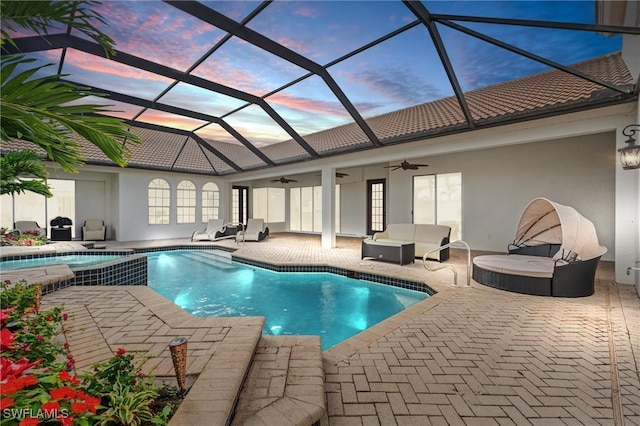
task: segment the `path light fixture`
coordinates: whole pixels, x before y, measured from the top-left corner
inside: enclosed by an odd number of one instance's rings
[[[183,337],[177,337],[170,341],[169,346],[170,351],[176,375],[177,383],[183,395],[186,389],[186,373],[187,351],[187,338]]]
[[[624,170],[640,169],[640,145],[636,144],[636,140],[634,136],[640,129],[640,124],[632,124],[627,126],[622,131],[622,135],[629,137],[625,142],[626,146],[622,148],[618,149],[622,166]]]

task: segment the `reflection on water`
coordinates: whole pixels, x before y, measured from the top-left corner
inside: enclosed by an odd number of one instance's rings
[[[219,259],[216,254],[209,251],[176,250],[165,252],[148,254],[149,280],[150,287],[190,313],[197,316],[266,316],[263,333],[283,335],[321,335],[324,350],[354,335],[428,297],[426,293],[419,292],[326,273],[279,273],[242,264]]]

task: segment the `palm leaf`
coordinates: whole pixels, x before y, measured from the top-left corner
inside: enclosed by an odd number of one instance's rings
[[[108,55],[113,55],[115,52],[113,48],[114,42],[111,38],[97,29],[93,22],[105,23],[101,15],[92,8],[101,2],[87,0],[78,1],[4,1],[0,3],[0,14],[2,18],[2,45],[6,42],[16,46],[8,32],[15,31],[18,26],[44,36],[58,23],[71,27],[85,34],[101,45]]]
[[[19,151],[13,151],[5,153],[0,159],[0,195],[9,194],[11,195],[23,193],[28,191],[49,197],[53,196],[47,182],[48,173],[45,164],[41,161],[36,152],[29,150],[23,150]]]
[[[69,172],[77,172],[77,167],[84,164],[84,155],[77,142],[72,141],[73,134],[79,135],[98,147],[103,153],[117,165],[125,166],[130,153],[122,141],[139,142],[139,138],[130,132],[127,125],[120,119],[97,114],[108,111],[108,106],[92,104],[77,104],[90,94],[83,88],[48,78],[31,78],[46,65],[19,72],[15,71],[19,65],[30,62],[27,58],[19,56],[3,60],[1,73],[3,78],[0,102],[1,125],[0,138],[5,141],[13,139],[20,139],[32,142],[46,151],[48,157]]]

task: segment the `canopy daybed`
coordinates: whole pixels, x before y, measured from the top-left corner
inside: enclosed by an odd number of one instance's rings
[[[562,205],[543,198],[535,198],[523,211],[517,228],[514,242],[509,244],[509,255],[485,255],[475,257],[473,261],[473,277],[475,281],[492,287],[525,294],[567,297],[590,296],[594,291],[595,273],[600,259],[607,249],[599,244],[594,225],[571,207]]]

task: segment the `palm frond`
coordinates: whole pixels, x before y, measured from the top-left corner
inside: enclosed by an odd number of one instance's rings
[[[42,162],[37,153],[31,150],[19,150],[5,153],[0,159],[0,194],[19,194],[28,191],[49,197],[53,196],[47,182],[48,172],[44,163]]]
[[[45,35],[58,23],[71,27],[87,35],[99,44],[109,56],[115,53],[113,47],[115,43],[112,39],[97,28],[93,23],[105,23],[103,17],[93,8],[101,2],[89,0],[81,0],[77,1],[4,1],[0,3],[0,14],[2,18],[2,41],[15,45],[8,31],[15,31],[18,26],[28,30],[33,31],[39,35]]]
[[[87,104],[77,103],[91,94],[85,89],[50,78],[32,78],[36,73],[47,65],[36,67],[19,72],[15,72],[19,65],[30,61],[27,57],[10,57],[3,61],[1,73],[3,77],[0,104],[1,127],[0,136],[2,140],[20,139],[32,142],[46,151],[49,158],[60,165],[67,172],[77,172],[77,167],[84,164],[84,155],[77,142],[71,140],[74,133],[79,135],[98,147],[107,157],[120,166],[125,166],[130,154],[128,149],[122,142],[125,138],[129,142],[140,142],[139,138],[130,132],[127,125],[120,119],[99,114],[108,110],[108,105]]]

